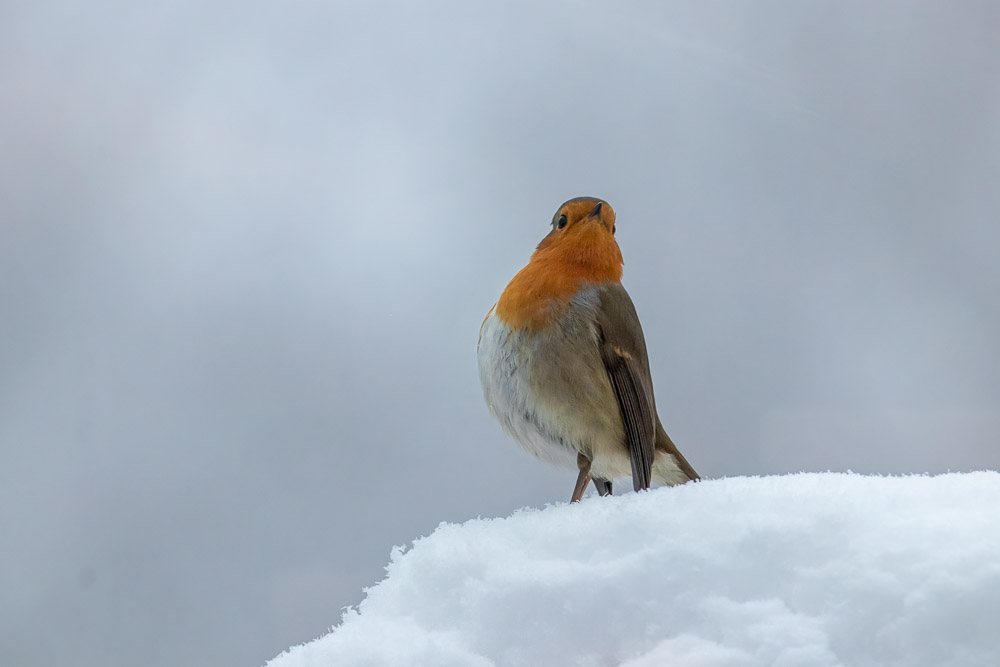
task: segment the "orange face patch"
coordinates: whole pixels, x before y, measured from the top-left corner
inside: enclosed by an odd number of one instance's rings
[[[568,229],[583,221],[596,219],[602,223],[606,228],[614,233],[616,215],[610,204],[597,198],[583,197],[574,200],[570,200],[562,205],[553,218],[553,233],[563,229]]]
[[[609,204],[603,202],[599,214],[591,215],[597,201],[577,201],[567,203],[557,213],[553,230],[539,245],[528,264],[510,282],[496,305],[496,314],[509,326],[515,329],[541,329],[564,313],[571,299],[585,283],[596,284],[621,281],[623,258],[613,234],[615,215]],[[566,221],[559,227],[560,215],[566,215]]]

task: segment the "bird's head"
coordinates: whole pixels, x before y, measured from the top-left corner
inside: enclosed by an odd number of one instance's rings
[[[551,231],[538,245],[529,262],[510,282],[496,305],[496,314],[509,326],[516,328],[540,328],[545,326],[567,308],[572,297],[585,285],[595,285],[621,281],[623,260],[615,238],[615,212],[607,202],[594,197],[578,197],[561,204],[553,218]]]
[[[576,197],[565,202],[558,208],[552,220],[552,230],[538,245],[534,258],[540,260],[552,258],[567,266],[576,266],[587,274],[592,274],[592,281],[619,280],[621,275],[622,256],[615,238],[616,224],[616,215],[610,204],[601,199],[592,197]]]
[[[578,238],[584,234],[598,234],[613,241],[613,237],[616,230],[615,225],[616,215],[610,204],[603,200],[597,198],[584,196],[571,199],[563,203],[557,210],[552,219],[552,230],[545,240],[553,241]]]

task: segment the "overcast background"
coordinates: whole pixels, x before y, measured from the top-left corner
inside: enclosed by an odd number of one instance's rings
[[[475,347],[480,320],[544,234],[557,204],[578,194],[604,197],[616,208],[626,279],[646,332],[661,419],[686,456],[705,477],[825,470],[895,473],[996,468],[1000,463],[1000,222],[1000,5],[992,1],[930,2],[446,3],[55,2],[7,0],[0,7],[0,664],[250,667],[323,632],[380,577],[391,549],[448,522],[567,500],[575,474],[547,468],[519,450],[486,413],[477,377]]]

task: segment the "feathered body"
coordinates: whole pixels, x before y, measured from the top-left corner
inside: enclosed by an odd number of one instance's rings
[[[632,474],[635,489],[647,488],[651,481],[672,485],[698,477],[667,436],[657,417],[644,339],[632,301],[621,284],[622,256],[614,236],[615,213],[605,202],[592,198],[579,198],[562,205],[553,220],[553,231],[540,243],[529,263],[513,278],[482,324],[478,348],[479,371],[486,404],[507,433],[537,458],[551,463],[572,465],[586,459],[593,479],[606,481]]]

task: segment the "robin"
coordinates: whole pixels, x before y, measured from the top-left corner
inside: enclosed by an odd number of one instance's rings
[[[480,378],[488,408],[509,435],[539,460],[571,466],[575,455],[579,474],[570,502],[580,501],[591,479],[600,495],[611,495],[613,479],[631,474],[635,491],[649,488],[653,480],[669,486],[700,478],[664,431],[656,411],[644,337],[633,303],[621,283],[623,259],[615,237],[616,215],[609,203],[593,197],[577,197],[562,204],[553,217],[551,231],[538,245],[528,264],[514,276],[482,323],[477,349]]]

